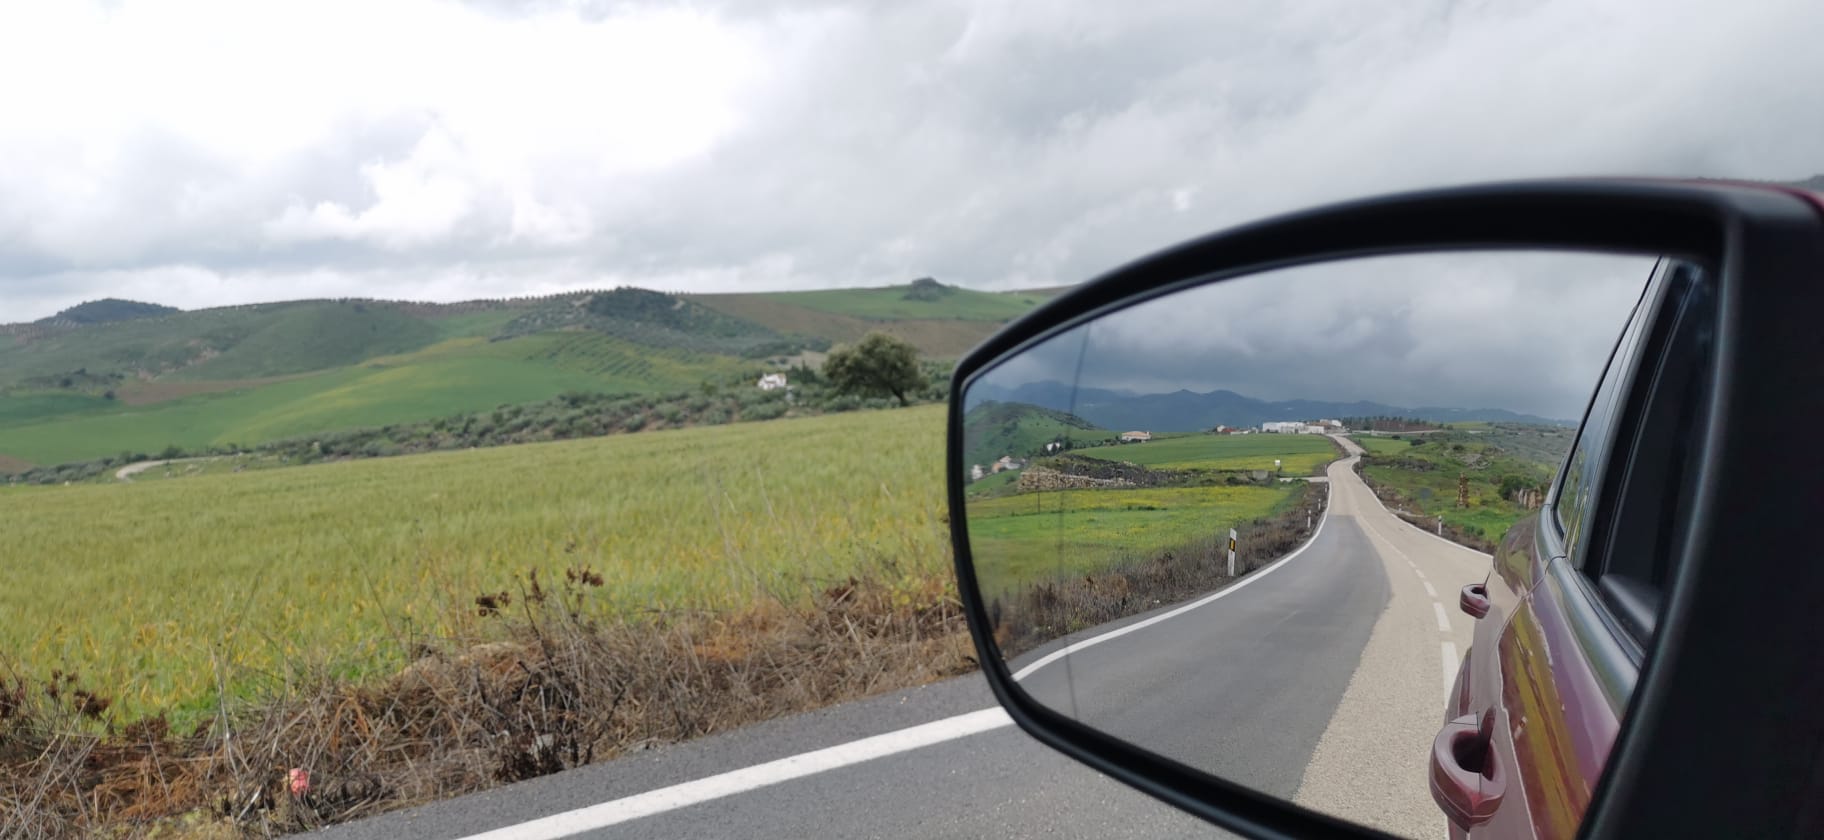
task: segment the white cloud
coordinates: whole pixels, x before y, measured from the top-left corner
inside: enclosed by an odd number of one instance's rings
[[[510,295],[547,280],[527,266],[564,266],[565,277],[623,277],[670,288],[881,283],[927,275],[984,288],[1074,282],[1181,239],[1272,212],[1367,193],[1473,180],[1596,173],[1792,178],[1824,171],[1824,109],[1815,108],[1814,80],[1824,77],[1824,7],[1798,0],[1718,7],[1693,0],[1533,0],[1521,3],[1203,2],[802,6],[795,4],[544,4],[498,8],[424,0],[273,3],[128,2],[0,5],[0,225],[0,320],[42,316],[91,292],[72,277],[178,277],[187,265],[228,280],[167,293],[166,302],[284,298],[327,293],[335,278],[479,277],[493,295]],[[368,293],[456,298],[477,287],[400,281]],[[282,276],[324,285],[254,285]]]

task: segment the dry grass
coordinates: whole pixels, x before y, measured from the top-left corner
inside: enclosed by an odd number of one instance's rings
[[[172,731],[162,716],[120,725],[111,719],[106,699],[84,690],[77,675],[57,674],[46,684],[0,670],[0,836],[267,836],[323,826],[562,770],[636,750],[964,672],[975,666],[960,613],[947,579],[933,576],[910,588],[851,580],[823,591],[808,606],[769,602],[738,612],[657,614],[602,623],[585,608],[602,580],[594,571],[577,567],[555,584],[528,573],[506,590],[476,597],[472,609],[511,630],[506,641],[418,640],[413,664],[385,680],[351,685],[302,669],[272,701],[229,705],[185,734]],[[309,773],[308,790],[292,792],[293,768]]]

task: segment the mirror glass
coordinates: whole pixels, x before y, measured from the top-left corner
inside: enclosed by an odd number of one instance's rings
[[[1522,596],[1549,564],[1533,530],[1611,354],[1659,263],[1649,258],[1574,253],[1454,252],[1354,259],[1286,269],[1194,287],[1101,316],[1017,353],[973,378],[965,393],[964,458],[967,528],[974,569],[1002,654],[1023,690],[1051,709],[1155,753],[1313,809],[1404,836],[1443,837],[1447,815],[1429,788],[1439,743],[1476,802],[1510,791],[1587,798],[1607,748],[1565,722],[1620,715],[1615,696],[1599,711],[1600,693],[1559,694],[1610,663],[1588,662],[1561,604],[1529,605]],[[1514,765],[1573,767],[1549,780],[1515,779]],[[1518,827],[1542,818],[1522,805],[1499,813]],[[1439,727],[1468,713],[1477,715],[1455,741]],[[1511,529],[1521,529],[1498,561],[1491,555]]]

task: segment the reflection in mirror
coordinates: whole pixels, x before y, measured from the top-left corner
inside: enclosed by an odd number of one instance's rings
[[[1310,808],[1405,836],[1440,837],[1453,795],[1486,811],[1517,768],[1576,760],[1593,775],[1587,732],[1570,731],[1564,719],[1616,721],[1621,709],[1570,709],[1595,695],[1559,696],[1555,681],[1582,679],[1611,665],[1581,661],[1559,605],[1536,609],[1520,599],[1550,560],[1533,529],[1608,358],[1655,268],[1652,259],[1586,254],[1483,252],[1373,257],[1292,268],[1192,288],[1100,317],[1032,346],[972,379],[963,398],[967,528],[974,569],[1002,653],[1023,689],[1048,708],[1160,755]],[[1596,779],[1558,774],[1528,791],[1585,802]],[[1458,816],[1459,825],[1506,821],[1518,829],[1542,818],[1525,805]],[[1464,684],[1455,683],[1465,654],[1474,651]],[[1513,528],[1499,563],[1489,556]]]

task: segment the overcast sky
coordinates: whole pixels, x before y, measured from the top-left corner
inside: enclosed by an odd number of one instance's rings
[[[1815,85],[1824,75],[1824,4],[1803,0],[1718,5],[1694,0],[1473,2],[1227,0],[1217,3],[641,3],[241,2],[54,2],[0,7],[0,322],[37,318],[82,300],[112,295],[186,306],[342,295],[447,300],[624,284],[704,292],[897,283],[921,275],[982,289],[1073,283],[1165,244],[1264,214],[1371,192],[1485,179],[1572,174],[1656,174],[1788,179],[1824,172],[1824,114]]]
[[[1035,381],[1147,393],[1226,390],[1263,400],[1371,401],[1398,407],[1498,408],[1567,421],[1581,417],[1602,368],[1656,263],[1653,258],[1569,253],[1483,252],[1416,255],[1349,260],[1276,271],[1180,292],[1105,316],[1016,356],[987,373],[982,381],[1010,390]]]

